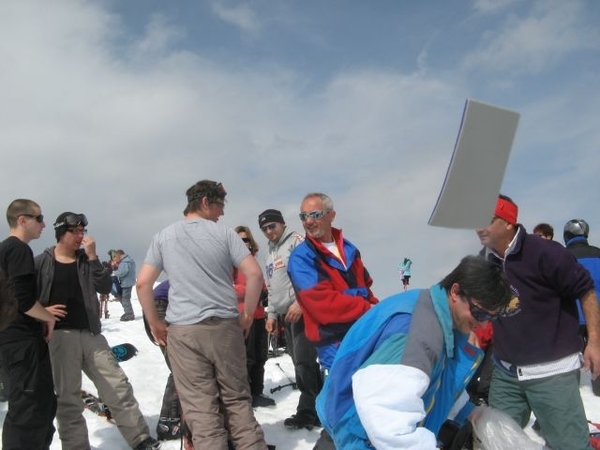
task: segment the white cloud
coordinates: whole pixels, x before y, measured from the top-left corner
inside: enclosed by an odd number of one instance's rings
[[[230,7],[225,6],[223,1],[212,1],[211,6],[216,15],[222,20],[235,26],[246,32],[256,32],[260,30],[260,24],[257,15],[248,3],[240,4]]]
[[[427,222],[443,180],[460,121],[464,99],[473,95],[454,66],[441,73],[403,73],[371,67],[349,71],[341,68],[316,89],[306,80],[307,74],[293,71],[282,61],[261,61],[241,67],[222,66],[197,50],[180,51],[173,44],[189,37],[184,28],[155,15],[141,36],[130,34],[120,18],[100,8],[96,2],[0,2],[0,39],[9,44],[0,47],[0,84],[3,88],[0,116],[0,146],[3,150],[0,205],[6,205],[15,197],[30,197],[40,202],[50,222],[65,209],[88,214],[91,232],[97,236],[101,255],[110,248],[124,247],[140,264],[153,233],[182,215],[185,190],[202,177],[221,180],[229,193],[224,224],[250,224],[265,248],[255,223],[259,211],[273,207],[282,210],[292,227],[302,230],[297,214],[300,201],[307,191],[320,190],[331,195],[338,211],[337,223],[358,246],[375,280],[375,293],[385,296],[400,288],[395,264],[407,255],[415,262],[412,284],[423,287],[436,281],[465,254],[478,250],[474,233],[427,227]],[[551,145],[554,138],[577,143],[568,152],[581,164],[564,176],[565,182],[592,185],[599,169],[592,150],[597,152],[598,93],[576,88],[578,77],[568,85],[568,91],[543,98],[527,97],[517,105],[523,115],[507,177],[507,191],[520,203],[525,218],[552,220],[557,204],[564,215],[574,214],[576,204],[591,203],[592,188],[572,202],[562,189],[539,176],[530,179],[528,170],[538,166],[542,172],[562,152]],[[38,250],[54,242],[49,228],[41,240],[32,244]],[[593,86],[599,76],[590,70],[585,86]],[[600,212],[585,218],[600,228]],[[585,118],[577,116],[582,104],[586,105]]]
[[[471,70],[480,70],[494,74],[498,77],[540,73],[546,69],[554,66],[572,52],[581,49],[597,48],[597,44],[600,40],[600,35],[595,27],[591,28],[584,24],[583,20],[585,16],[584,6],[581,2],[544,1],[534,3],[530,10],[523,15],[511,11],[507,12],[501,27],[487,31],[477,49],[465,57],[464,67]]]
[[[479,13],[484,14],[494,14],[507,9],[517,2],[522,0],[475,0],[473,4],[473,8]]]

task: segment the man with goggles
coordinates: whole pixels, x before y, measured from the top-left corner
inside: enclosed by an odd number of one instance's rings
[[[535,414],[546,442],[552,449],[589,449],[589,429],[579,389],[579,370],[581,366],[583,343],[578,333],[579,324],[576,301],[579,297],[588,327],[588,342],[583,353],[583,365],[595,380],[600,374],[600,315],[594,283],[589,273],[568,250],[555,241],[541,239],[533,234],[528,234],[523,226],[517,222],[518,208],[512,199],[501,194],[497,201],[493,218],[488,226],[476,230],[486,257],[503,268],[515,295],[512,305],[518,314],[509,311],[493,323],[493,358],[495,363],[489,394],[489,405],[504,411],[523,427],[528,424],[531,412]]]
[[[160,448],[160,443],[150,436],[148,425],[145,421],[126,375],[116,362],[106,338],[101,334],[101,328],[97,293],[106,294],[111,290],[110,272],[98,259],[95,239],[86,233],[87,220],[85,215],[66,212],[59,215],[54,225],[57,244],[35,257],[39,300],[58,320],[53,339],[49,342],[54,378],[54,384],[58,399],[57,419],[59,435],[64,450],[90,449],[80,390],[83,371],[98,389],[98,394],[109,408],[120,432],[131,448],[137,450],[152,450]]]
[[[59,229],[63,230],[73,229],[80,226],[84,228],[88,225],[87,217],[83,214],[68,213],[62,217],[64,215],[58,216],[61,220],[54,223],[53,226],[55,230]]]

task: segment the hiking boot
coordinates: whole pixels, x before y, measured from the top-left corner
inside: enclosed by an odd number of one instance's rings
[[[135,447],[135,450],[157,450],[161,447],[161,443],[155,439],[151,437],[148,437],[143,441]]]
[[[120,321],[124,321],[123,322],[127,321],[131,321],[135,320],[135,316],[132,314],[123,314],[120,319]]]
[[[181,438],[180,418],[167,418],[163,417],[159,419],[157,426],[157,438],[160,440],[177,440]]]
[[[302,429],[304,428],[310,431],[316,426],[318,427],[322,426],[319,420],[316,416],[311,416],[294,414],[290,417],[284,420],[284,427],[291,429]]]
[[[261,393],[261,394],[252,395],[252,408],[261,407],[275,406],[276,403],[275,400]]]

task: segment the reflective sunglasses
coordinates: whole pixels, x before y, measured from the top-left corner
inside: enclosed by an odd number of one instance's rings
[[[476,321],[481,322],[490,321],[494,321],[500,317],[500,313],[491,313],[481,307],[473,302],[471,298],[465,296],[464,298],[466,299],[469,305],[469,309],[471,314]]]
[[[299,213],[299,217],[302,222],[306,221],[308,218],[316,220],[320,219],[326,214],[331,211],[329,210],[317,210],[307,213]]]
[[[83,214],[69,214],[64,218],[62,222],[58,222],[53,224],[55,230],[62,227],[73,228],[80,226],[85,227],[88,225],[87,217]]]
[[[43,214],[36,215],[30,214],[20,214],[23,216],[35,219],[37,221],[35,222],[41,223],[44,221],[44,217]]]

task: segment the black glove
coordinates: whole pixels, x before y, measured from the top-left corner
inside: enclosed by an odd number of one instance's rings
[[[452,420],[446,420],[438,433],[437,440],[439,449],[448,450],[459,450],[466,446],[468,442],[472,439],[472,427],[470,422],[466,421],[462,427],[456,422]]]
[[[259,300],[263,307],[267,307],[268,305],[268,291],[266,290],[262,290],[261,293]]]

